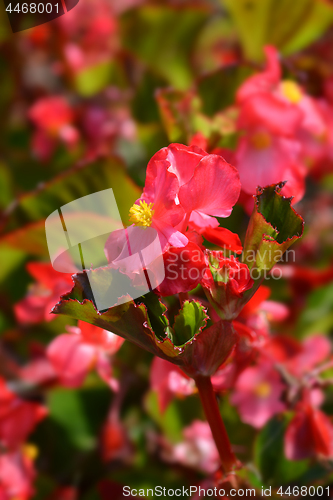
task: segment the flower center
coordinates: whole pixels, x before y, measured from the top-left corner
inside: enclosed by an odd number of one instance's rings
[[[154,214],[153,203],[147,204],[144,200],[140,200],[139,204],[134,204],[131,208],[129,212],[129,218],[130,222],[137,226],[150,227],[152,223],[152,218]]]
[[[271,137],[268,132],[262,131],[256,133],[252,135],[251,139],[251,143],[252,145],[255,149],[260,150],[268,148],[271,144]]]
[[[300,103],[299,102],[302,98],[302,93],[300,88],[297,83],[291,80],[283,80],[281,83],[281,90],[284,97],[288,99],[291,103],[296,104]]]
[[[24,455],[32,460],[35,460],[37,457],[39,453],[38,449],[35,445],[31,444],[27,443],[29,444],[25,444],[22,449]]]
[[[271,392],[271,387],[269,383],[267,382],[261,382],[255,389],[255,393],[258,397],[262,398],[266,398]]]

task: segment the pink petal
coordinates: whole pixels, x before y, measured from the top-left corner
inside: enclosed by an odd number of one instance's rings
[[[301,125],[303,117],[303,112],[296,106],[288,102],[284,102],[270,93],[259,93],[254,95],[243,104],[238,124],[240,128],[244,128],[249,129],[261,125],[265,126],[271,133],[286,136],[293,136]]]
[[[187,146],[180,144],[172,144],[166,148],[167,152],[167,158],[170,163],[169,171],[174,173],[177,177],[179,181],[179,185],[181,186],[189,181],[193,175],[195,169],[202,158],[208,154],[203,150],[196,146]]]
[[[194,210],[191,214],[189,224],[191,229],[193,229],[199,233],[200,234],[207,228],[216,228],[220,225],[217,219],[206,214],[195,211]]]
[[[265,70],[250,77],[241,85],[237,92],[237,102],[242,103],[246,99],[251,98],[255,94],[261,91],[269,91],[274,85],[278,84],[281,77],[281,72],[279,60],[279,55],[277,49],[273,46],[266,46],[264,49],[266,57],[266,66]]]
[[[186,212],[196,211],[204,214],[222,217],[228,217],[230,214],[234,205],[237,201],[240,193],[240,182],[238,173],[236,169],[227,163],[219,155],[208,155],[201,160],[191,179],[187,184],[182,186],[179,191],[179,200]]]
[[[14,305],[14,311],[18,322],[24,324],[36,324],[41,322],[44,320],[46,303],[47,304],[50,297],[41,296],[37,296],[31,295],[21,300],[21,301]]]
[[[92,366],[96,358],[96,348],[82,342],[81,338],[79,336],[68,334],[62,334],[55,338],[47,348],[47,355],[62,384],[67,387],[78,387],[82,384],[85,377]]]

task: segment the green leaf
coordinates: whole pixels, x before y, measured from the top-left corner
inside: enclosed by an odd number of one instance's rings
[[[312,8],[308,8],[306,19],[298,26],[298,30],[295,31],[287,42],[283,45],[283,51],[286,55],[294,53],[303,49],[321,37],[332,24],[333,20],[333,5],[325,1],[318,0],[312,3]],[[287,3],[290,7],[290,2]]]
[[[110,82],[112,71],[112,64],[109,60],[96,65],[90,66],[82,70],[75,74],[74,83],[75,88],[78,93],[85,97],[88,97],[98,93],[107,86]]]
[[[35,191],[22,196],[9,214],[6,227],[7,233],[0,238],[0,245],[5,244],[10,247],[26,251],[30,254],[48,256],[48,251],[45,233],[45,219],[54,211],[67,203],[79,198],[111,187],[114,192],[118,208],[123,221],[127,226],[129,208],[140,195],[141,191],[127,174],[121,162],[115,158],[110,158],[109,160],[98,162],[80,167],[76,167],[45,184]],[[99,217],[94,223],[103,226],[103,218]],[[101,228],[102,234],[105,229]]]
[[[299,317],[297,327],[297,332],[303,337],[317,332],[328,333],[331,331],[333,324],[333,284],[331,283],[327,285],[311,292],[307,298],[307,301]]]
[[[187,143],[195,132],[194,124],[195,116],[199,113],[201,106],[200,100],[194,91],[183,91],[171,89],[164,89],[156,91],[156,98],[163,123],[170,142]]]
[[[185,301],[175,319],[175,322],[173,328],[172,338],[174,345],[181,346],[193,339],[196,334],[200,333],[207,323],[208,316],[204,307],[200,302],[194,300],[192,301]]]
[[[261,430],[256,439],[254,451],[254,460],[256,465],[261,473],[263,482],[267,486],[275,486],[283,484],[287,484],[292,481],[296,481],[308,468],[308,463],[306,460],[302,461],[292,462],[287,460],[284,455],[284,445],[283,440],[286,427],[286,421],[275,418],[268,422],[266,426]]]
[[[150,325],[150,321],[146,306],[142,303],[138,305],[131,301],[111,308],[103,312],[99,312],[96,308],[86,273],[79,273],[73,277],[74,287],[70,293],[63,295],[52,311],[55,314],[64,314],[95,325],[116,334],[161,358],[166,359],[180,366],[189,376],[194,377],[198,375],[212,375],[217,369],[228,357],[236,344],[237,336],[230,322],[226,321],[221,321],[208,328],[201,330],[206,321],[206,316],[203,320],[199,307],[195,313],[195,327],[190,318],[177,320],[177,331],[179,336],[182,328],[187,320],[192,328],[200,328],[191,339],[181,346],[174,345],[170,338],[166,336],[163,340],[155,334]],[[96,276],[96,280],[104,272],[103,268],[92,271]],[[157,326],[160,330],[161,323]],[[163,306],[159,306],[161,312]]]
[[[267,41],[267,31],[271,7],[275,0],[223,0],[224,5],[226,6],[235,24],[240,40],[245,57],[251,60],[256,61],[261,60],[263,57],[262,49]]]
[[[302,49],[323,35],[333,21],[333,6],[325,0],[298,0],[294,3],[287,0],[223,0],[235,24],[245,57],[254,61],[263,61],[263,46],[270,44],[275,45],[282,53],[289,54]]]
[[[170,340],[166,337],[162,340],[155,336],[154,332],[149,325],[149,319],[146,306],[143,303],[138,305],[131,301],[125,303],[111,308],[103,312],[99,312],[94,305],[94,300],[86,273],[79,273],[73,277],[74,286],[71,292],[61,297],[61,299],[51,312],[55,314],[64,314],[80,320],[82,320],[114,333],[150,352],[165,359],[173,358],[180,355],[181,349],[174,346]],[[91,272],[96,276],[96,284],[99,279],[103,288],[104,270],[101,268]],[[109,280],[110,276],[108,271],[107,277]]]
[[[168,438],[172,442],[181,441],[182,437],[183,422],[182,422],[177,406],[172,401],[162,414],[159,409],[157,395],[155,391],[151,391],[147,393],[144,401],[145,409],[162,430],[164,436]]]
[[[74,447],[84,450],[89,450],[96,445],[96,439],[101,426],[106,417],[109,404],[109,395],[107,389],[93,388],[77,390],[75,391],[63,388],[50,391],[47,396],[47,401],[51,419],[59,425],[66,433],[66,437]]]
[[[283,197],[280,192],[285,183],[268,186],[264,188],[258,188],[253,212],[250,219],[245,239],[244,248],[244,261],[250,269],[254,267],[260,272],[263,271],[269,271],[281,258],[284,252],[298,239],[302,236],[303,230],[304,222],[301,216],[297,214],[291,206],[291,198]]]
[[[248,67],[237,65],[229,65],[204,75],[198,80],[198,93],[202,100],[203,104],[203,112],[209,116],[214,116],[216,112],[224,108],[234,105],[236,92],[239,87],[243,82],[251,73]]]
[[[151,292],[135,300],[136,303],[143,303],[146,307],[148,312],[149,324],[156,335],[161,341],[165,338],[169,328],[169,321],[166,315],[167,308],[160,300],[155,293]]]
[[[201,28],[204,24],[209,14],[209,8],[200,4],[184,5],[143,5],[138,9],[133,9],[121,18],[123,38],[122,42],[124,47],[147,65],[149,69],[161,76],[171,85],[178,89],[185,89],[191,86],[193,78],[193,73],[190,63],[191,59],[190,55],[197,36]]]

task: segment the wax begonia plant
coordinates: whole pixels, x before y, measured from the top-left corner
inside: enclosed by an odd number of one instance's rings
[[[239,196],[241,187],[237,170],[218,155],[209,154],[196,147],[173,144],[155,154],[148,164],[146,182],[141,198],[129,210],[129,220],[134,228],[140,228],[143,244],[146,228],[152,226],[157,230],[163,251],[166,269],[170,259],[176,263],[176,276],[167,271],[163,282],[156,290],[139,298],[101,312],[96,309],[86,272],[73,275],[74,286],[70,293],[65,294],[52,310],[53,314],[65,314],[100,327],[101,339],[107,330],[132,342],[159,357],[177,365],[187,376],[194,379],[220,456],[222,468],[226,473],[240,466],[232,450],[218,407],[211,382],[211,378],[230,356],[237,345],[239,334],[232,323],[262,283],[264,273],[269,272],[288,247],[303,234],[303,220],[290,206],[291,200],[279,194],[284,183],[258,188],[255,198],[255,204],[246,235],[243,259],[234,256],[230,250],[239,251],[239,244],[233,234],[229,235],[230,244],[223,250],[213,252],[203,246],[202,237],[207,229],[219,230],[216,217],[228,217]],[[121,254],[121,237],[111,234],[105,249],[111,266],[117,259],[117,252]],[[179,293],[179,307],[176,315],[171,315],[168,309],[168,297]],[[102,270],[98,269],[91,270],[97,281]],[[51,347],[52,359],[56,363],[57,351]],[[213,304],[215,314],[209,313],[208,304]],[[182,263],[186,262],[185,273],[180,274]],[[118,244],[116,252],[114,245],[116,240]]]

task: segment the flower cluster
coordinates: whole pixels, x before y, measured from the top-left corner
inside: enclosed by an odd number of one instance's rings
[[[17,17],[22,31],[13,34],[5,22],[0,36],[2,79],[0,247],[0,500],[82,500],[150,496],[157,484],[165,486],[165,494],[188,491],[194,500],[200,500],[202,490],[226,498],[246,490],[262,497],[261,487],[279,495],[321,496],[331,489],[333,451],[332,390],[333,204],[332,200],[333,132],[333,4],[326,0],[252,2],[238,1],[63,0],[68,12],[47,23],[26,30],[35,15]]]

